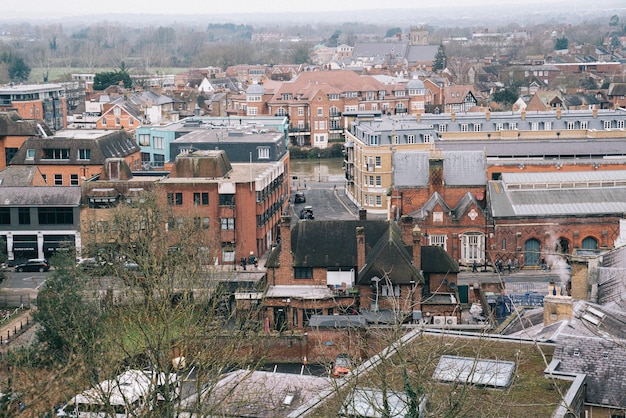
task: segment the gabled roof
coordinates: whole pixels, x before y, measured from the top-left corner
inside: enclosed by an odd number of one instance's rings
[[[357,284],[370,284],[373,277],[377,277],[382,279],[387,278],[393,283],[400,284],[408,284],[411,282],[420,283],[423,279],[418,269],[412,264],[412,255],[405,246],[401,238],[401,234],[399,228],[393,227],[394,223],[389,223],[390,226],[375,244],[371,251],[366,252],[366,257],[365,264],[358,273]]]
[[[625,96],[626,94],[626,83],[611,83],[609,86],[608,92],[608,96]]]
[[[42,177],[36,166],[26,166],[10,165],[0,172],[0,186],[14,186],[23,187],[32,186],[36,175]]]
[[[424,204],[420,208],[409,214],[411,216],[415,219],[422,220],[426,218],[434,209],[438,204],[442,207],[443,211],[447,213],[451,211],[451,209],[440,194],[438,192],[434,192]]]
[[[357,227],[363,227],[365,235],[366,257],[366,264],[359,273],[358,281],[369,285],[372,277],[376,276],[382,278],[386,272],[394,283],[422,282],[422,278],[417,268],[412,265],[412,255],[402,242],[400,229],[394,221],[372,220],[350,220],[348,221],[299,221],[291,230],[291,237],[293,260],[293,267],[330,268],[354,268],[357,264],[357,244],[356,233]],[[280,252],[285,250],[281,244],[270,256],[266,264],[270,268],[278,266],[278,256]]]

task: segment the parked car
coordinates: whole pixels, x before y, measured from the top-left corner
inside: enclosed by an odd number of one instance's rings
[[[295,195],[294,201],[296,204],[299,203],[304,203],[306,202],[306,198],[304,192],[296,192]]]
[[[47,259],[30,259],[25,262],[18,264],[14,267],[16,272],[46,272],[50,269],[50,265]]]
[[[312,206],[305,206],[300,212],[300,219],[307,220],[312,220],[314,219],[313,210]]]
[[[349,354],[339,354],[336,358],[333,367],[332,373],[333,377],[341,377],[345,376],[350,372],[352,367],[352,363]]]
[[[76,267],[80,269],[86,270],[90,270],[95,268],[98,264],[97,260],[94,258],[82,258],[78,260]]]

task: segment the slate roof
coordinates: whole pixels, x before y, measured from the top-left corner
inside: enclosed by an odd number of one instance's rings
[[[81,188],[78,186],[62,187],[42,186],[31,186],[29,187],[4,187],[0,188],[1,197],[0,202],[0,207],[14,207],[18,206],[39,207],[80,206],[81,196]]]
[[[458,263],[440,246],[421,246],[421,260],[422,264],[421,269],[425,274],[444,273],[458,273],[460,270]]]
[[[626,83],[611,83],[609,86],[608,92],[608,96],[625,96],[626,94]]]
[[[37,167],[33,166],[16,166],[10,165],[0,172],[0,186],[26,187],[31,186],[37,172]]]
[[[92,165],[104,165],[106,158],[122,158],[138,152],[139,148],[128,133],[124,130],[83,130],[59,130],[54,136],[45,138],[28,138],[20,148],[12,160],[12,164],[28,165],[32,164],[61,165],[87,164]],[[42,159],[43,149],[69,149],[69,159]],[[79,149],[90,149],[90,161],[78,159]],[[34,159],[26,160],[27,149],[35,149]]]
[[[573,301],[573,313],[571,319],[561,321],[545,326],[541,324],[532,327],[528,326],[523,330],[511,335],[532,338],[539,341],[555,342],[556,346],[553,359],[559,360],[558,371],[574,373],[583,373],[587,375],[585,402],[601,405],[608,405],[622,408],[626,407],[626,337],[626,315],[623,311],[612,309],[585,301]]]
[[[400,230],[394,221],[372,220],[350,220],[348,221],[299,221],[291,230],[291,236],[293,260],[293,267],[325,268],[330,267],[354,268],[357,264],[357,255],[356,232],[357,227],[363,227],[365,234],[366,256],[366,263],[358,274],[358,284],[370,284],[372,276],[383,277],[386,273],[393,283],[409,284],[412,280],[417,283],[424,281],[418,269],[411,264],[412,255],[402,242]],[[283,250],[281,244],[270,256],[265,266],[272,268],[278,266],[278,253]]]
[[[0,112],[0,136],[42,136],[42,132],[51,137],[53,133],[43,120],[37,119],[23,119],[15,112]]]
[[[407,52],[406,57],[407,61],[411,64],[424,61],[434,61],[436,55],[439,47],[431,45],[410,45]]]

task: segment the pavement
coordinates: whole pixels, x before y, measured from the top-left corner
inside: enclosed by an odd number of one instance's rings
[[[8,320],[2,322],[0,326],[0,338],[1,342],[0,347],[0,353],[6,352],[7,350],[25,346],[30,343],[34,323],[32,319],[32,311],[29,309],[23,309],[21,310],[17,310],[15,314],[11,316]]]

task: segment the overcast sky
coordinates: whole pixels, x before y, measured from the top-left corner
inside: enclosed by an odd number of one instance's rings
[[[222,13],[258,13],[326,11],[339,11],[406,8],[413,8],[439,6],[445,6],[485,4],[527,4],[532,3],[539,4],[556,3],[560,0],[438,0],[434,1],[424,0],[395,1],[375,0],[312,0],[307,1],[299,0],[286,1],[274,0],[267,1],[257,0],[240,0],[236,1],[220,0],[109,0],[104,1],[76,0],[45,0],[13,1],[3,0],[2,15],[7,18],[29,20],[29,17],[41,19],[43,17],[57,18],[61,17],[100,14],[193,14],[191,15]]]

